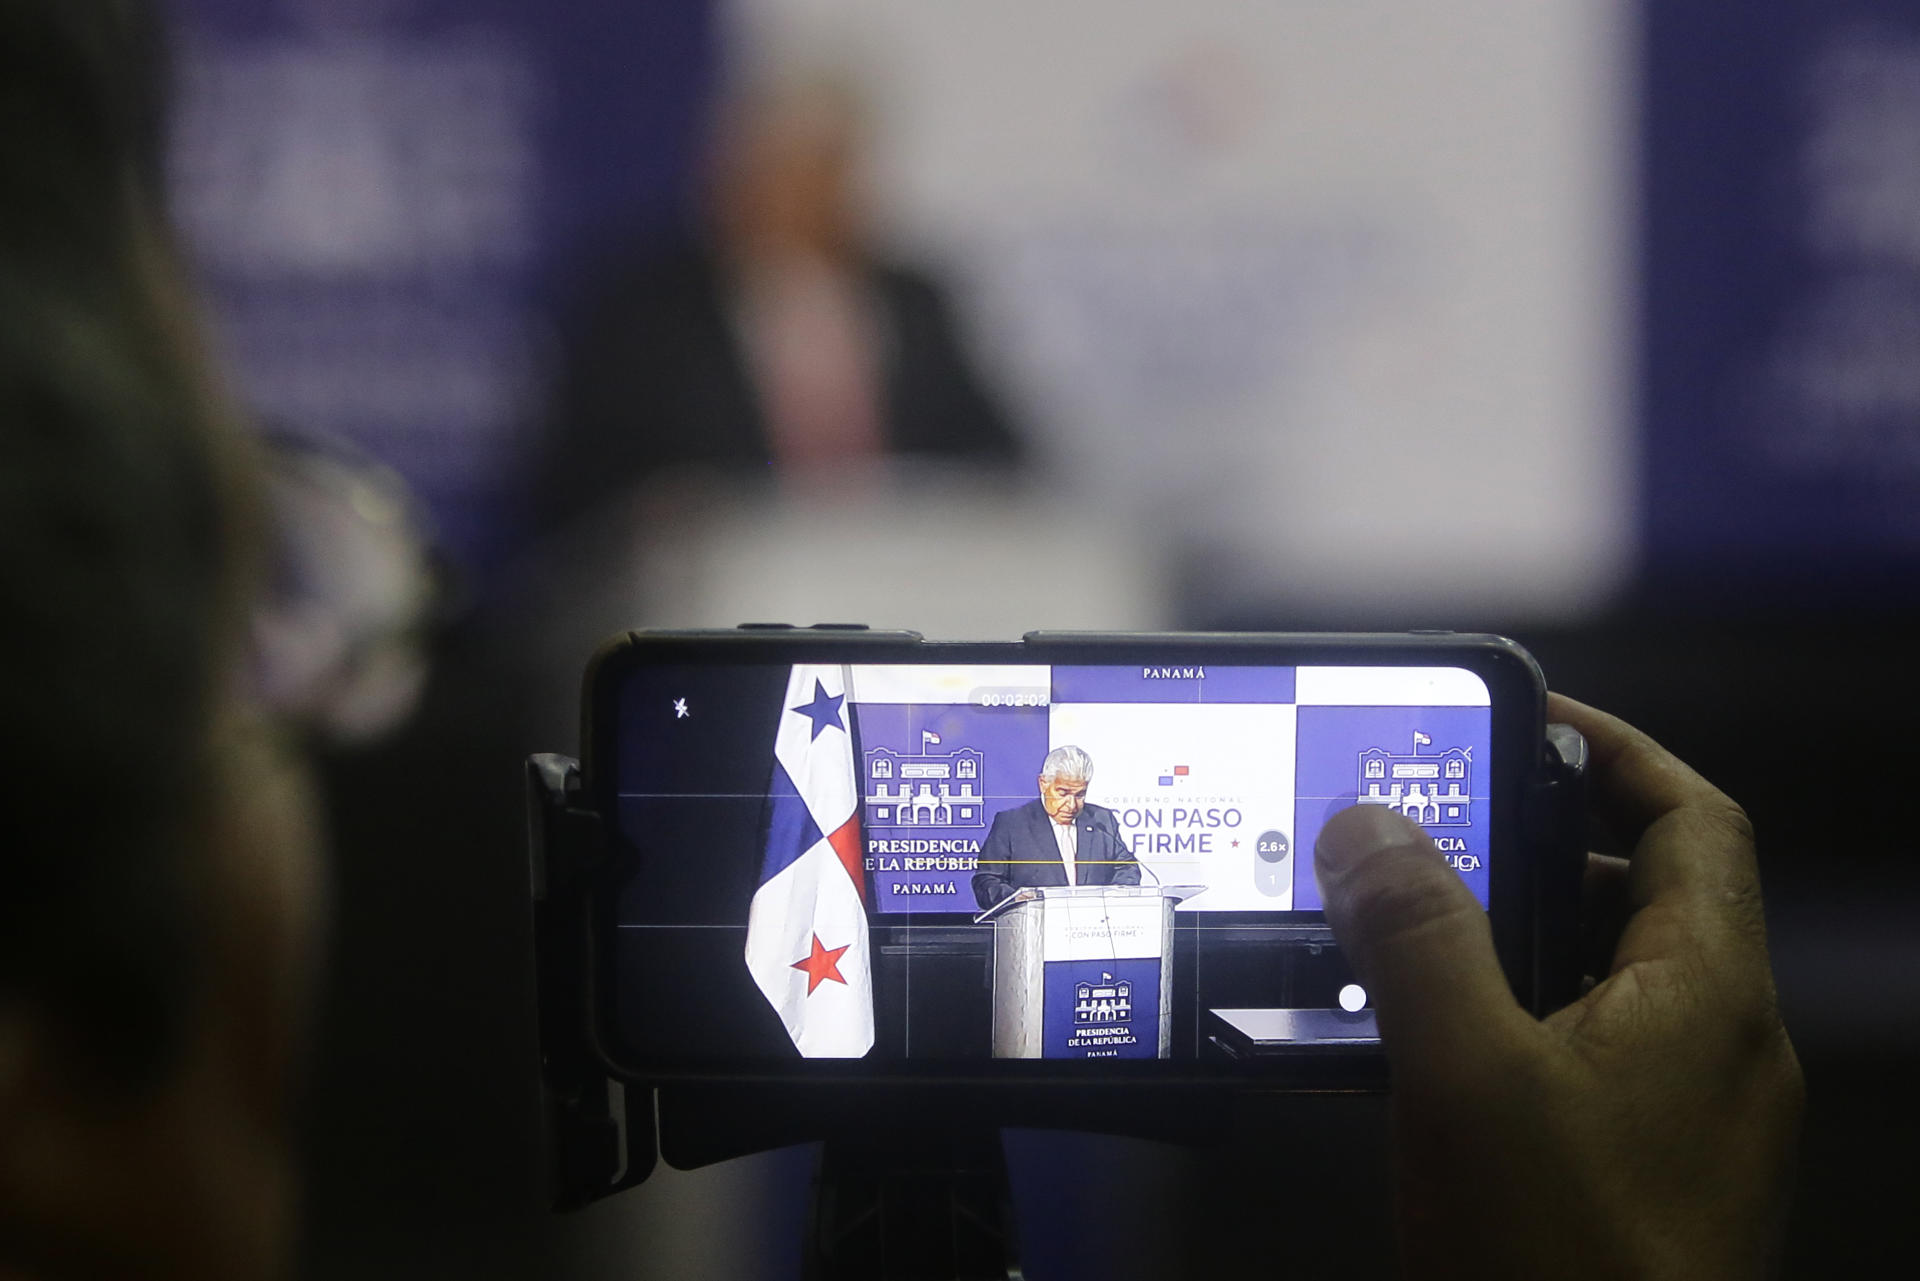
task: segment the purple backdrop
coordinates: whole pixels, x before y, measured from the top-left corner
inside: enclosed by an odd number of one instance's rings
[[[973,780],[981,811],[970,820],[960,816],[961,801],[950,803],[944,821],[915,824],[900,823],[897,803],[867,803],[864,815],[873,910],[877,912],[929,911],[972,914],[978,911],[971,886],[979,849],[996,814],[1036,798],[1035,778],[1048,749],[1048,714],[1046,708],[988,708],[960,705],[865,704],[854,707],[864,786],[869,799],[880,785],[897,797],[901,785],[938,792],[943,783],[953,792]],[[950,770],[946,777],[901,778],[903,769]],[[874,763],[887,752],[890,779],[874,777]],[[977,762],[978,780],[959,777],[961,762]],[[926,734],[938,735],[938,743],[925,741]]]
[[[1771,608],[1840,598],[1912,602],[1920,591],[1920,251],[1920,4],[1912,0],[1764,0],[1733,10],[1712,0],[1671,0],[1645,6],[1642,370],[1644,375],[1642,485],[1648,571],[1670,599],[1717,605],[1734,596],[1762,600]]]
[[[178,70],[171,171],[175,207],[246,407],[277,425],[341,438],[400,471],[425,499],[442,540],[460,561],[483,571],[514,542],[523,462],[546,404],[556,314],[576,279],[605,257],[640,253],[672,224],[686,196],[717,52],[711,0],[538,4],[520,0],[174,0]]]
[[[1204,665],[1172,662],[1160,665],[1098,666],[1061,666],[1052,672],[1052,703],[1170,703],[1261,704],[1288,703],[1294,701],[1296,672],[1293,667]]]
[[[1487,833],[1489,819],[1487,767],[1490,761],[1490,710],[1485,708],[1366,708],[1303,706],[1298,711],[1297,734],[1294,909],[1321,910],[1322,903],[1314,875],[1313,845],[1330,815],[1355,803],[1367,783],[1362,776],[1367,754],[1378,748],[1383,755],[1382,784],[1390,788],[1393,761],[1416,762],[1427,756],[1441,767],[1448,749],[1469,749],[1472,763],[1466,767],[1467,821],[1423,823],[1484,905],[1488,900]],[[1448,790],[1443,766],[1421,783]],[[1416,731],[1432,742],[1416,744]]]

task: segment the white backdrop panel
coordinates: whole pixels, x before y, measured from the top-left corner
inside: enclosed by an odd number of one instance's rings
[[[977,331],[1052,455],[1054,481],[1137,518],[1166,546],[1203,559],[1199,595],[1409,608],[1582,610],[1605,597],[1629,556],[1626,354],[1631,96],[1629,9],[1606,0],[1292,3],[978,0],[938,6],[875,0],[741,0],[747,44],[832,51],[872,82],[879,128],[871,180],[883,234],[964,280]]]
[[[1291,864],[1279,884],[1280,894],[1263,892],[1255,875],[1255,842],[1264,831],[1293,832],[1296,721],[1293,704],[1056,704],[1050,711],[1050,746],[1076,744],[1090,753],[1094,769],[1087,800],[1114,810],[1142,865],[1164,885],[1205,884],[1209,891],[1182,904],[1180,910],[1288,911],[1291,906]]]

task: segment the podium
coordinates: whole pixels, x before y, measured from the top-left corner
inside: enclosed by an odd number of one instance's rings
[[[1171,1028],[1172,938],[1175,905],[1206,887],[1113,885],[1024,888],[974,919],[994,924],[992,1053],[995,1058],[1168,1058]]]

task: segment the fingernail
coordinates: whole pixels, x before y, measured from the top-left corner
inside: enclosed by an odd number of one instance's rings
[[[1315,841],[1316,875],[1322,868],[1335,875],[1341,874],[1379,851],[1418,840],[1424,833],[1413,821],[1381,805],[1361,804],[1332,816]]]

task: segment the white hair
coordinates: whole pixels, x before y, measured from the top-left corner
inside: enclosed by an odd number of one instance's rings
[[[1050,751],[1044,760],[1039,777],[1044,780],[1066,778],[1084,780],[1090,780],[1093,772],[1093,766],[1090,756],[1079,746],[1063,745]]]

